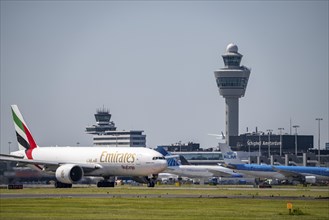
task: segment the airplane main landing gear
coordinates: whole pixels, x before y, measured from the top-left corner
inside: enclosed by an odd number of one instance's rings
[[[147,187],[154,187],[155,186],[155,182],[153,181],[151,181],[147,183]]]
[[[150,177],[146,177],[147,183],[147,187],[155,187],[155,183],[158,177],[158,175],[153,175]]]
[[[72,188],[72,184],[62,183],[63,182],[56,181],[55,184],[55,188]]]
[[[111,179],[109,182],[110,177],[104,177],[104,180],[103,181],[99,181],[97,184],[97,187],[114,187],[115,185],[115,178],[111,178]]]
[[[101,181],[97,183],[97,187],[114,187],[115,186],[115,182]]]

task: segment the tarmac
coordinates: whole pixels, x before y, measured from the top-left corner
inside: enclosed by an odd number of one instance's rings
[[[22,193],[17,190],[17,192],[4,193],[0,194],[0,199],[10,199],[33,198],[197,198],[220,199],[261,199],[284,200],[322,200],[329,201],[329,192],[327,189],[308,189],[311,191],[320,191],[327,192],[328,196],[320,197],[294,196],[273,195],[269,196],[251,195],[213,195],[204,193],[202,194],[192,191],[202,189],[206,191],[209,190],[214,190],[210,188],[206,188],[172,187],[156,187],[159,189],[164,189],[162,190],[171,189],[179,190],[184,189],[188,189],[192,192],[189,194],[183,194],[175,193],[165,194],[161,193],[157,194],[150,194],[116,193],[114,194],[110,192],[100,193],[54,193],[46,194],[48,193],[36,194]],[[224,188],[230,190],[239,190],[252,191],[257,189],[255,188],[243,188]],[[285,188],[275,188],[274,190],[287,191],[295,190],[297,189]],[[268,188],[261,190],[263,191],[265,190],[270,191],[274,189]],[[46,188],[50,188],[50,186],[46,186]],[[41,187],[38,184],[37,187]],[[34,186],[28,186],[32,188]]]

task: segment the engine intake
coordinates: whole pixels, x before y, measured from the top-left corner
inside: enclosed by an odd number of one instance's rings
[[[83,175],[84,175],[83,170],[80,166],[73,164],[66,164],[57,168],[55,176],[58,181],[64,183],[71,184],[78,181],[82,179]]]

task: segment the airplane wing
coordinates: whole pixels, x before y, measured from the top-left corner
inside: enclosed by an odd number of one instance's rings
[[[297,172],[285,170],[283,170],[273,166],[272,168],[277,172],[283,175],[288,178],[302,178],[305,176],[302,174]]]
[[[35,165],[39,166],[40,165],[44,166],[47,170],[52,171],[56,171],[57,168],[62,165],[67,164],[74,164],[79,166],[85,171],[90,172],[90,171],[102,168],[102,166],[98,164],[94,163],[84,163],[64,162],[49,161],[39,160],[35,160],[25,159],[18,156],[9,155],[5,155],[1,154],[0,157],[0,161],[9,161],[16,162],[20,164],[28,164]]]
[[[21,158],[21,159],[25,157],[23,156],[12,155],[4,154],[0,154],[0,158],[4,157],[5,158]]]
[[[215,169],[208,169],[206,170],[214,175],[212,176],[219,177],[232,177],[233,175],[234,174],[222,171]]]

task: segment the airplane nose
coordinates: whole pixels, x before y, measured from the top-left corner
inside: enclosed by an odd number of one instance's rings
[[[168,166],[168,164],[166,160],[162,161],[162,167],[164,171]]]
[[[159,160],[158,163],[157,168],[158,172],[160,172],[164,171],[167,167],[167,161],[165,160]]]

